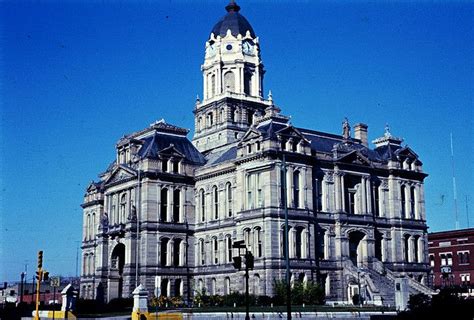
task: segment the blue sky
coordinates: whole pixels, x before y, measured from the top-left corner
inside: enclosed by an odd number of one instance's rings
[[[114,145],[122,135],[141,129],[158,119],[192,129],[193,125],[192,109],[197,94],[202,95],[202,77],[200,69],[204,53],[204,44],[214,23],[225,13],[224,1],[68,1],[0,2],[0,114],[1,118],[0,280],[17,280],[27,262],[31,279],[38,249],[44,249],[45,267],[53,274],[76,275],[76,252],[82,229],[81,203],[85,188],[114,158]],[[297,126],[340,134],[342,119],[347,116],[351,123],[364,122],[368,124],[370,141],[382,135],[385,123],[389,122],[393,135],[400,136],[420,155],[428,176],[425,187],[428,223],[432,232],[454,228],[449,132],[453,132],[458,194],[458,208],[461,227],[467,227],[465,196],[470,209],[474,213],[473,137],[474,47],[473,4],[468,2],[326,1],[243,1],[238,1],[261,41],[262,57],[266,67],[265,90],[271,90],[275,101]]]

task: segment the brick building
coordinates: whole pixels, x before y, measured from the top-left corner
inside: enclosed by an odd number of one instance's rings
[[[473,296],[474,292],[471,285],[471,280],[474,275],[474,260],[471,255],[474,251],[474,228],[469,229],[455,230],[431,233],[428,235],[429,245],[429,259],[432,270],[432,277],[434,286],[438,288],[449,286],[459,286],[466,289]]]

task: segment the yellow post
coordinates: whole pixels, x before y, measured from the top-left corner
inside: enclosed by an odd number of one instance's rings
[[[43,255],[43,251],[39,251],[38,254],[38,266],[37,277],[38,275],[37,283],[36,302],[36,307],[35,320],[39,320],[39,310],[40,290],[40,284],[42,280],[42,276],[43,272],[42,267]]]

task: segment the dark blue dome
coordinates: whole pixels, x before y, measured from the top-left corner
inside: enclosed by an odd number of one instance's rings
[[[220,35],[221,37],[225,36],[228,30],[230,30],[232,35],[236,37],[239,33],[240,35],[245,36],[247,31],[249,31],[252,38],[255,38],[255,34],[253,29],[247,19],[239,13],[240,8],[233,0],[225,7],[228,13],[222,18],[218,21],[211,31],[216,37]]]

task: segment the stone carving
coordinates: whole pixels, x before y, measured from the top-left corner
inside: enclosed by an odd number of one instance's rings
[[[351,128],[347,116],[342,123],[343,132],[342,134],[344,139],[346,140],[350,139],[351,132],[350,134],[350,132]]]

